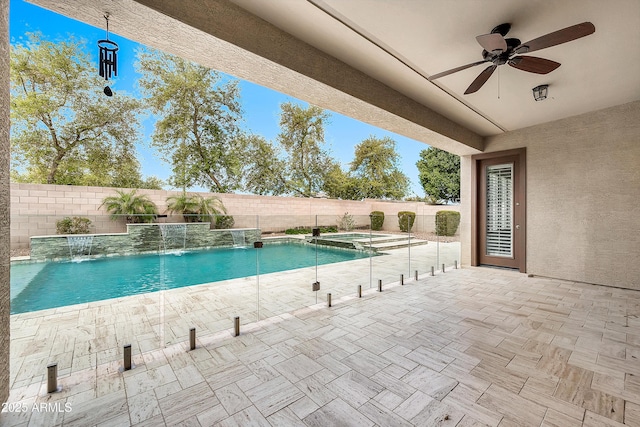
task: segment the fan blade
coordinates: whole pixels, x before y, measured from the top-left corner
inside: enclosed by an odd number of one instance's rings
[[[482,60],[484,61],[480,61],[465,65],[452,69],[433,75],[427,78],[430,81],[446,76],[465,69],[470,68],[474,66],[479,65],[483,63],[488,62],[487,60]]]
[[[521,44],[513,50],[515,53],[520,54],[535,51],[568,42],[591,34],[595,32],[595,26],[590,22],[583,22],[545,35]]]
[[[529,56],[516,56],[508,61],[508,64],[513,67],[528,72],[540,74],[546,74],[558,68],[561,64],[557,62],[542,58]]]
[[[488,67],[478,75],[478,76],[471,84],[464,93],[465,95],[473,93],[480,89],[486,82],[493,73],[497,67],[495,64]]]
[[[495,51],[504,52],[507,50],[507,44],[504,38],[499,34],[494,33],[490,34],[481,35],[476,37],[477,42],[488,52],[497,52]]]

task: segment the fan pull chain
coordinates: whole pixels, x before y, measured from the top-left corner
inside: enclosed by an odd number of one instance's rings
[[[498,95],[498,99],[500,99],[500,67],[498,67],[497,72],[497,83],[498,87],[497,89]]]

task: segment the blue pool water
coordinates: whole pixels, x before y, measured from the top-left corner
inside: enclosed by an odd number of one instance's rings
[[[256,271],[256,251],[259,251],[260,274],[296,269],[316,265],[316,250],[315,246],[292,243],[264,244],[263,249],[227,248],[163,255],[143,255],[93,259],[80,262],[60,262],[17,264],[11,266],[11,313],[13,314],[119,297],[255,275]],[[370,256],[364,252],[331,249],[326,247],[318,247],[318,264],[326,264],[363,258]]]

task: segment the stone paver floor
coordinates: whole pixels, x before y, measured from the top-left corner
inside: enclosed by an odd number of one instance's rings
[[[202,319],[212,308],[198,306],[200,294],[151,296],[128,297],[138,311],[132,314],[113,301],[108,304],[91,303],[84,308],[71,307],[50,313],[47,323],[38,317],[16,316],[12,326],[12,389],[9,403],[22,405],[26,412],[2,413],[0,425],[137,426],[187,425],[192,426],[483,426],[640,426],[640,292],[535,277],[489,268],[468,268],[407,280],[405,286],[386,284],[382,293],[366,288],[361,300],[348,291],[338,291],[330,309],[324,303],[286,313],[286,304],[263,309],[260,322],[244,323],[240,337],[232,337],[228,314],[218,329],[215,317]],[[61,392],[47,395],[41,366],[55,359],[59,363]],[[120,346],[127,341],[135,342],[132,371],[121,372]],[[197,348],[188,352],[187,333],[175,332],[199,320]],[[158,349],[158,331],[170,344]],[[165,305],[163,322],[154,313]]]

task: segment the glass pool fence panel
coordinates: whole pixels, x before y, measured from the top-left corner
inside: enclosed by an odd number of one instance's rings
[[[414,238],[412,239],[411,256],[411,279],[415,279],[415,272],[417,271],[420,278],[430,274],[431,268],[437,269],[437,246],[435,232],[435,215],[420,215],[416,217],[416,223],[414,226]]]
[[[415,217],[408,215],[399,215],[386,215],[384,221],[383,229],[377,237],[374,233],[373,246],[378,256],[373,258],[373,271],[372,276],[373,287],[379,291],[381,286],[383,288],[393,285],[399,284],[401,280],[407,281],[410,277],[410,260],[411,246],[414,239],[414,229]],[[372,225],[376,228],[375,219],[372,216]]]
[[[328,293],[331,293],[332,305],[344,297],[357,297],[359,285],[364,290],[369,288],[370,278],[371,254],[369,249],[371,229],[369,215],[359,215],[345,212],[337,215],[318,215],[318,222],[323,226],[318,241],[323,254],[320,258],[319,272],[320,292],[326,303]]]
[[[179,344],[187,348],[190,344],[191,329],[195,328],[196,344],[220,337],[226,338],[235,335],[236,316],[241,327],[256,321],[258,308],[256,277],[256,260],[254,242],[260,239],[256,215],[222,215],[206,216],[189,215],[171,216],[159,227],[164,227],[165,251],[160,257],[163,264],[165,286],[163,308],[165,345]]]
[[[441,270],[443,265],[447,268],[452,268],[457,264],[459,267],[461,251],[460,242],[460,213],[456,210],[452,210],[442,209],[436,216],[435,222],[436,230],[435,228],[437,251],[437,264],[436,269]]]
[[[96,260],[90,263],[96,266],[95,272],[96,288],[103,290],[109,289],[115,299],[107,300],[89,304],[100,305],[101,316],[97,322],[102,323],[115,332],[115,349],[111,355],[113,367],[123,370],[126,362],[125,347],[129,346],[132,366],[142,363],[145,354],[164,347],[166,341],[164,304],[166,284],[164,265],[161,255],[165,249],[157,215],[145,214],[132,215],[104,215],[92,221],[95,228],[90,253]]]
[[[160,335],[161,326],[159,281],[158,240],[145,242],[152,249],[134,245],[132,235],[127,233],[126,219],[104,215],[83,215],[14,215],[11,219],[11,278],[10,282],[12,347],[31,362],[11,372],[17,384],[29,384],[31,380],[44,381],[47,364],[57,364],[59,378],[87,369],[108,366],[110,370],[123,365],[124,347],[130,344],[134,360],[140,360],[141,353],[158,348],[161,344]],[[31,354],[29,348],[38,349]],[[37,331],[33,335],[26,331]]]
[[[323,291],[313,292],[313,284],[318,280],[316,274],[316,259],[315,246],[312,241],[312,231],[316,226],[316,215],[260,215],[258,219],[262,236],[263,247],[255,250],[260,273],[257,278],[259,293],[259,316],[261,320],[292,312],[314,304],[321,301]]]

